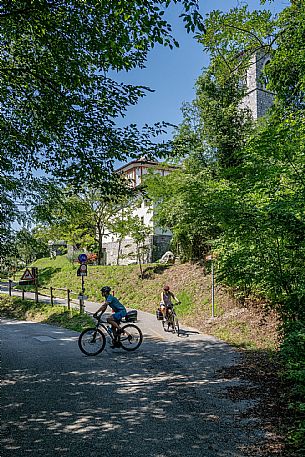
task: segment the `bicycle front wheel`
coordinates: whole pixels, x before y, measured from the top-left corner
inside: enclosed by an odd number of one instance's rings
[[[129,351],[133,351],[137,349],[141,344],[143,340],[143,335],[141,331],[136,325],[132,324],[128,324],[124,326],[123,326],[121,330],[120,340],[121,346],[124,350]]]
[[[168,330],[168,324],[167,320],[162,320],[162,322],[163,330],[166,331]]]
[[[102,352],[105,346],[106,340],[105,336],[102,331],[96,328],[88,328],[83,331],[80,335],[78,340],[78,344],[81,351],[85,354],[89,356],[94,356]]]
[[[179,336],[179,331],[180,331],[178,318],[175,316],[173,320],[173,332],[178,334],[176,335]]]

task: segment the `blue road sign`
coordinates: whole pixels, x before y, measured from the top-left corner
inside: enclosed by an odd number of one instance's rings
[[[80,254],[78,258],[81,263],[85,263],[87,260],[87,255],[85,254]]]

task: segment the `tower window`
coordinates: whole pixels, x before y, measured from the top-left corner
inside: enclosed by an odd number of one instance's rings
[[[264,89],[266,89],[269,82],[269,79],[267,74],[268,72],[268,66],[270,62],[270,59],[267,59],[263,66],[262,79],[262,84]]]

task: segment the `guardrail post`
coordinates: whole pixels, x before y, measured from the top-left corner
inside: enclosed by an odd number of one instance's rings
[[[12,280],[9,279],[8,283],[9,281],[9,296],[13,295],[12,294]]]
[[[50,290],[50,294],[51,306],[54,306],[53,295],[53,288],[51,285]]]
[[[83,295],[81,292],[79,295],[80,314],[83,314],[84,312],[84,300]]]
[[[71,303],[70,294],[70,289],[67,289],[67,302],[68,308],[70,311],[71,307]]]

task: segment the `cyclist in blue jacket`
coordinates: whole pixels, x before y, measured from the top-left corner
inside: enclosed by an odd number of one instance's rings
[[[111,326],[115,337],[115,339],[120,330],[119,323],[122,318],[126,316],[127,312],[126,308],[124,306],[117,298],[110,294],[111,290],[110,286],[105,286],[101,288],[102,297],[105,297],[105,300],[100,307],[94,314],[93,317],[97,318],[98,313],[103,314],[106,310],[109,305],[114,312],[112,315],[107,318],[107,321]]]

